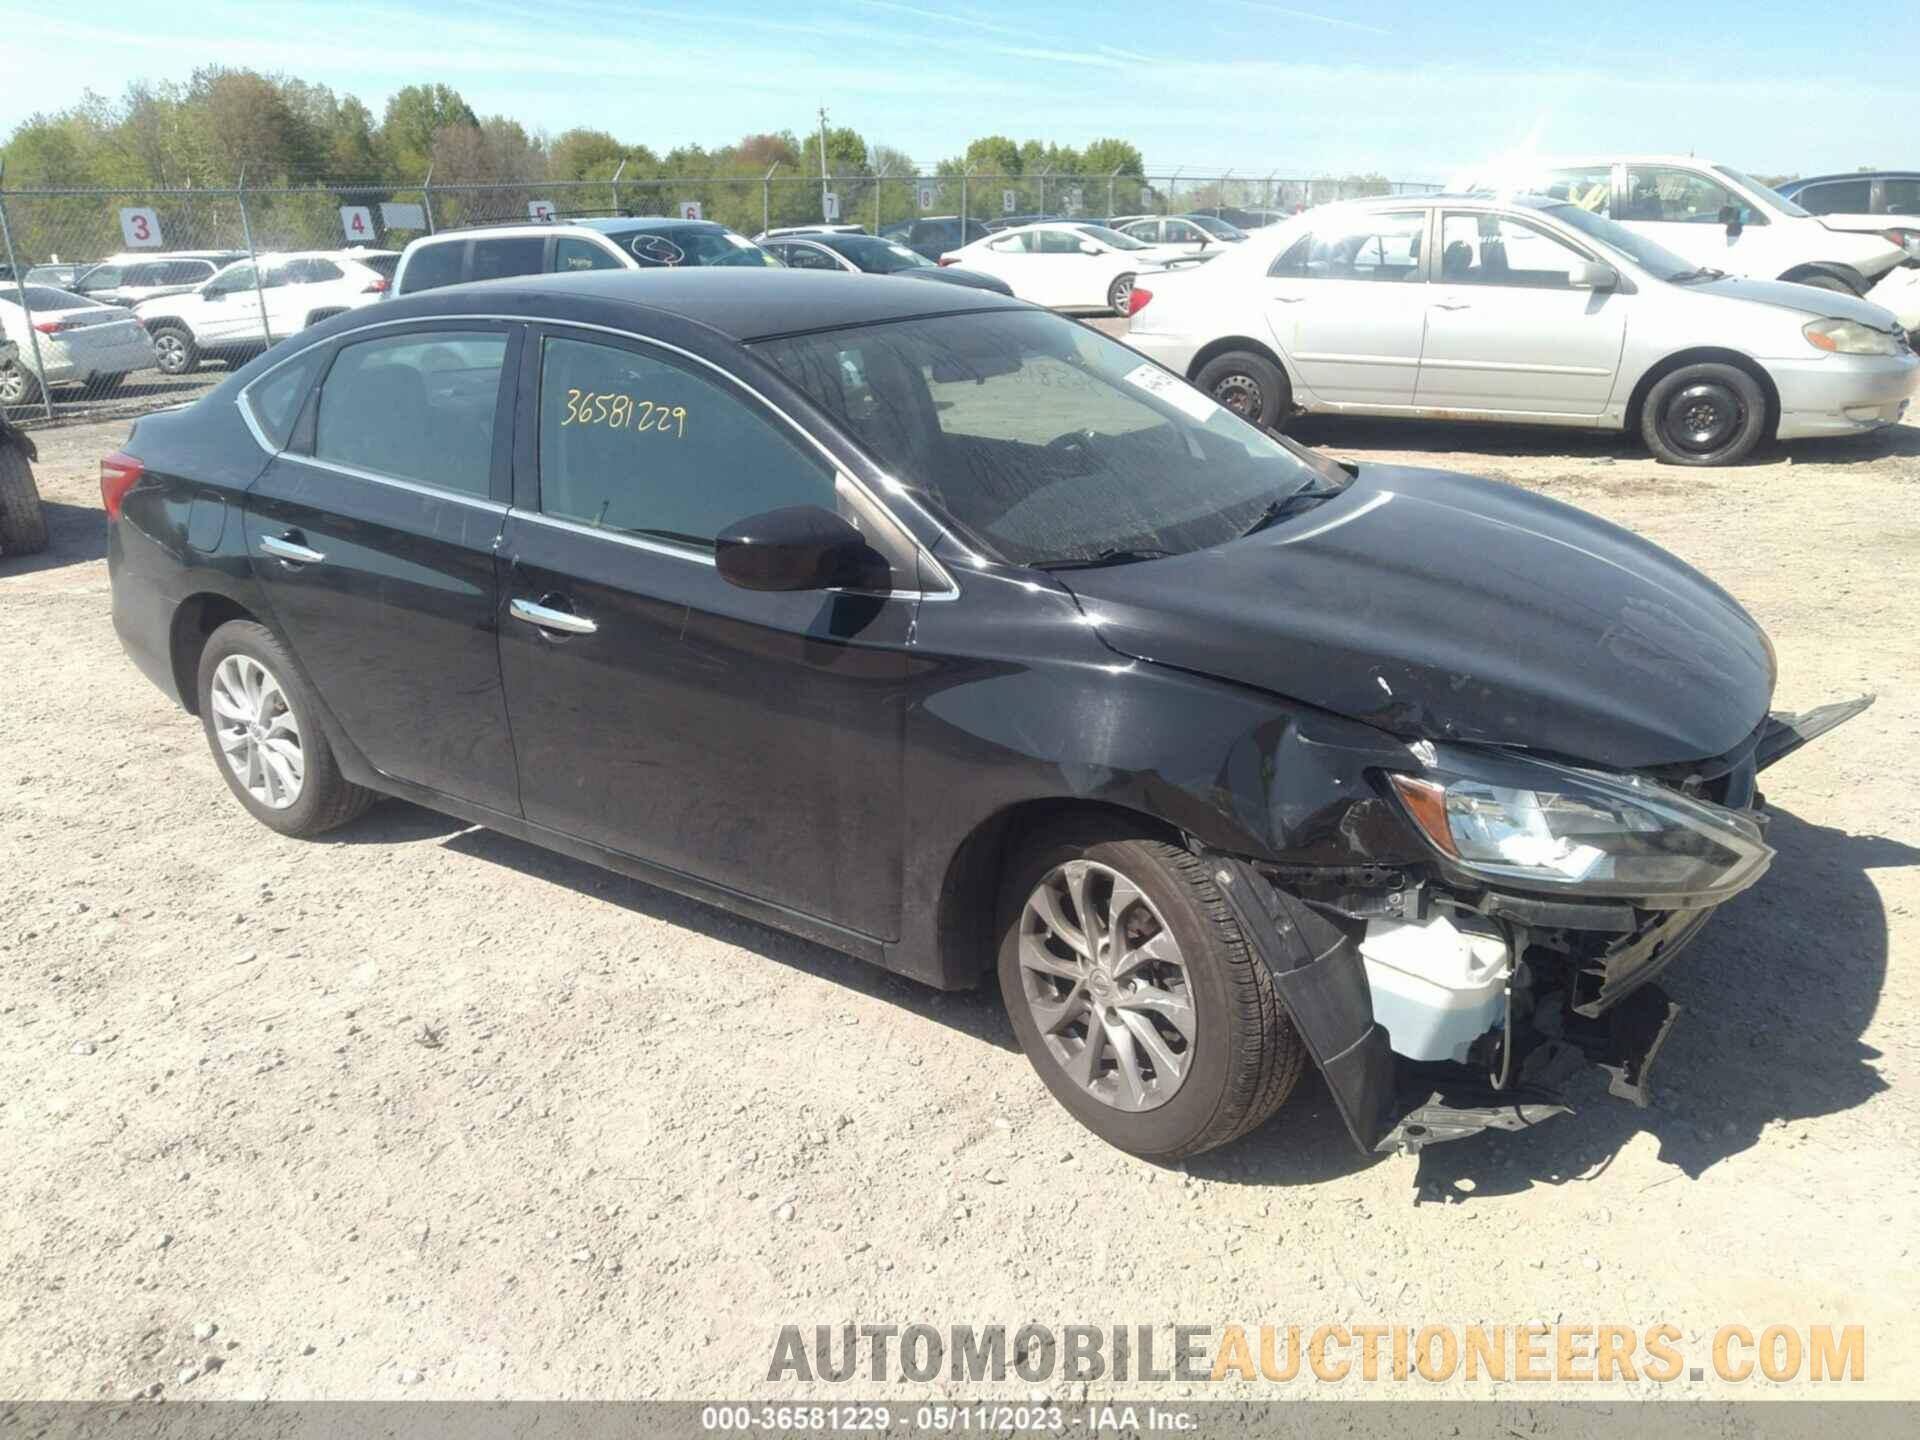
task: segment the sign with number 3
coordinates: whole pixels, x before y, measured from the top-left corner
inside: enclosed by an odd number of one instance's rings
[[[120,223],[125,242],[129,248],[160,247],[164,244],[159,218],[153,209],[142,207],[130,207],[119,210]]]

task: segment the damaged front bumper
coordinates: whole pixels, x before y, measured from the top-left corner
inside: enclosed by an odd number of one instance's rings
[[[1569,1110],[1563,1090],[1574,1075],[1596,1064],[1609,1075],[1609,1093],[1643,1107],[1650,1102],[1650,1074],[1681,1010],[1654,981],[1699,934],[1725,895],[1647,903],[1570,894],[1553,898],[1463,881],[1443,864],[1429,868],[1285,866],[1211,854],[1222,892],[1273,975],[1281,1000],[1325,1077],[1344,1122],[1363,1152],[1407,1150],[1492,1129],[1521,1130]],[[1661,773],[1659,783],[1765,821],[1755,778],[1760,771],[1869,707],[1870,696],[1798,714],[1773,713],[1729,755]]]

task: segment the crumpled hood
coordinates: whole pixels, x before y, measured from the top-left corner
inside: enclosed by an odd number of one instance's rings
[[[1409,737],[1526,747],[1606,768],[1630,769],[1721,755],[1751,733],[1767,713],[1774,682],[1773,655],[1761,631],[1733,597],[1659,547],[1579,510],[1507,485],[1445,472],[1367,465],[1343,494],[1241,541],[1164,560],[1055,573],[1076,596],[1104,643],[1125,654],[1253,686]]]
[[[1869,299],[1790,282],[1749,279],[1730,275],[1723,278],[1683,287],[1690,291],[1796,310],[1811,317],[1847,319],[1884,331],[1898,328],[1897,317],[1888,309]]]

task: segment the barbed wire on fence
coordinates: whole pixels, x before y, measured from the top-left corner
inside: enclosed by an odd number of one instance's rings
[[[397,251],[419,236],[472,226],[619,216],[698,216],[747,234],[827,223],[858,224],[876,233],[906,235],[918,220],[955,218],[987,224],[1042,217],[1100,221],[1150,214],[1209,213],[1240,223],[1258,223],[1317,204],[1364,195],[1431,191],[1431,184],[1358,177],[1156,174],[835,173],[803,176],[775,165],[763,174],[696,177],[615,174],[595,179],[420,180],[248,185],[243,174],[232,187],[7,188],[0,166],[0,411],[17,420],[186,398],[218,381],[218,369],[280,338],[263,291],[275,281],[259,259],[297,252]],[[195,266],[254,261],[249,278],[259,328],[235,321],[242,342],[217,348],[146,336],[152,353],[143,360],[137,325],[121,336],[83,335],[90,321],[61,296],[83,276],[114,279],[119,290],[92,283],[93,291],[163,300],[206,279]],[[175,264],[169,275],[157,273],[159,260]]]

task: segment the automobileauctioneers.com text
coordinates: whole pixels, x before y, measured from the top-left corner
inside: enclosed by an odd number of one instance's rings
[[[1271,1381],[1440,1383],[1461,1380],[1579,1383],[1696,1382],[1711,1376],[1722,1382],[1858,1382],[1866,1379],[1866,1338],[1863,1325],[1726,1324],[1689,1346],[1679,1325],[1598,1323],[1436,1325],[1173,1325],[1170,1342],[1152,1325],[998,1325],[844,1324],[781,1327],[765,1378],[806,1382],[894,1381],[1157,1382]]]

